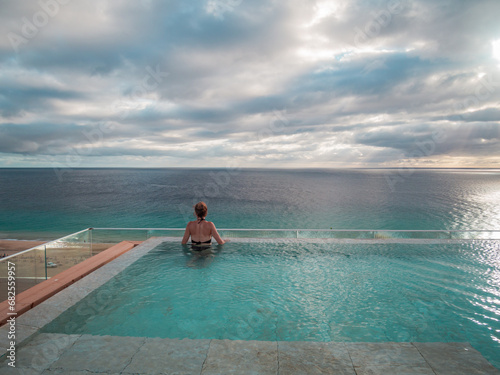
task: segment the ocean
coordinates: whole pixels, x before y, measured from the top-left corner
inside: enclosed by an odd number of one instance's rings
[[[0,238],[50,240],[89,227],[184,228],[188,220],[193,220],[192,205],[201,200],[207,203],[209,210],[207,219],[214,222],[218,228],[351,229],[438,230],[445,229],[500,230],[500,170],[444,169],[342,169],[282,170],[260,169],[68,169],[6,169],[0,169]]]

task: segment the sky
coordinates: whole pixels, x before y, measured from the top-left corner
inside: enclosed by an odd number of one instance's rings
[[[109,0],[0,0],[0,167],[40,167],[63,168],[94,167],[342,168],[425,167],[500,168],[500,0],[467,0],[353,0],[209,0],[179,1],[141,0],[133,1]]]

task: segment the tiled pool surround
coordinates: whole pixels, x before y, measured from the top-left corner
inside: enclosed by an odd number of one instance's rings
[[[311,365],[317,372],[284,372],[284,366],[280,372],[272,370],[257,373],[354,373],[349,371],[356,369],[357,374],[398,373],[404,367],[394,368],[400,366],[410,366],[407,373],[424,374],[500,374],[500,372],[488,363],[480,354],[465,343],[315,343],[307,342],[295,344],[288,342],[263,342],[216,340],[181,340],[104,336],[77,335],[37,334],[40,329],[68,308],[75,304],[94,290],[125,269],[139,258],[165,241],[179,241],[177,237],[152,238],[75,283],[19,317],[16,323],[16,343],[19,355],[35,348],[45,339],[57,337],[68,343],[60,357],[54,354],[54,360],[39,372],[34,368],[32,373],[66,373],[60,361],[66,351],[72,349],[77,350],[79,340],[96,340],[91,346],[102,344],[103,336],[107,340],[122,341],[122,345],[109,346],[110,354],[128,357],[125,368],[117,369],[119,373],[127,373],[131,368],[127,367],[134,362],[135,355],[147,343],[156,340],[163,345],[172,346],[182,345],[176,350],[187,352],[200,345],[207,345],[201,367],[192,373],[201,374],[222,373],[240,373],[245,362],[233,360],[245,353],[252,359],[248,361],[250,367],[259,362],[263,357],[276,358],[276,363],[271,359],[270,369],[285,364],[278,357],[279,348],[297,348],[296,357],[291,356],[291,361],[303,367],[305,363],[300,359],[305,353],[309,353],[309,360],[319,354],[314,352],[321,346],[319,353],[323,353],[326,347],[340,347],[347,351],[351,359],[343,371],[333,372],[331,365],[321,371],[319,363]],[[303,239],[280,239],[280,242],[311,242],[320,243],[329,242],[358,243],[361,240]],[[8,326],[2,326],[0,330],[0,354],[4,355],[8,350],[10,340],[7,339]],[[355,359],[356,348],[366,351],[372,351],[377,361],[367,360],[363,363]],[[411,350],[419,358],[417,363],[402,363],[400,357],[405,350]],[[120,353],[124,341],[132,345],[139,345],[136,352],[129,354]],[[154,363],[146,361],[142,373],[163,373],[153,371]],[[441,243],[449,241],[437,240],[404,240],[411,243]],[[269,242],[271,239],[234,239],[233,242]],[[216,358],[220,354],[225,352],[233,361],[227,361]],[[379,242],[402,242],[397,240],[369,240],[370,243]],[[220,371],[225,368],[223,372],[211,372],[212,364]],[[92,355],[87,361],[93,363],[98,359]],[[214,358],[210,357],[210,350],[213,346],[212,353],[219,352]],[[103,371],[114,372],[103,365]],[[327,356],[334,362],[336,357]],[[181,349],[186,345],[190,350]],[[247,349],[248,344],[255,349]]]
[[[467,375],[478,374],[499,375],[499,371],[489,364],[479,353],[466,343],[348,343],[326,342],[284,342],[224,340],[184,340],[133,337],[51,334],[43,333],[37,335],[18,351],[17,367],[14,371],[4,363],[0,364],[0,373],[41,374],[67,374],[78,375],[99,373],[122,374],[243,375],[248,374],[271,375],[343,374],[348,375],[400,375],[404,374],[427,375]]]

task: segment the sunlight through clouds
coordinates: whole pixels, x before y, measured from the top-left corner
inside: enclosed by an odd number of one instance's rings
[[[499,61],[500,63],[500,39],[499,39],[492,42],[492,49],[493,57]],[[499,66],[500,68],[500,65]]]
[[[339,8],[339,7],[336,1],[317,1],[313,7],[314,13],[313,17],[310,22],[307,23],[303,26],[307,28],[315,25],[322,21],[323,19],[328,17],[332,15],[335,15]]]

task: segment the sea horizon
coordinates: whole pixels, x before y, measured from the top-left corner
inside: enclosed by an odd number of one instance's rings
[[[52,170],[56,169],[67,170],[105,169],[143,169],[152,170],[159,169],[176,170],[180,169],[209,170],[221,169],[254,170],[295,170],[299,171],[318,170],[349,170],[368,169],[383,170],[388,169],[393,170],[397,170],[401,169],[406,170],[496,170],[500,171],[500,167],[422,167],[414,166],[374,167],[287,167],[235,167],[231,166],[197,167],[174,166],[168,167],[125,167],[121,166],[79,167],[38,167],[30,166],[21,167],[13,166],[15,167],[2,166],[0,170],[7,169],[7,170],[16,169],[48,169]]]

